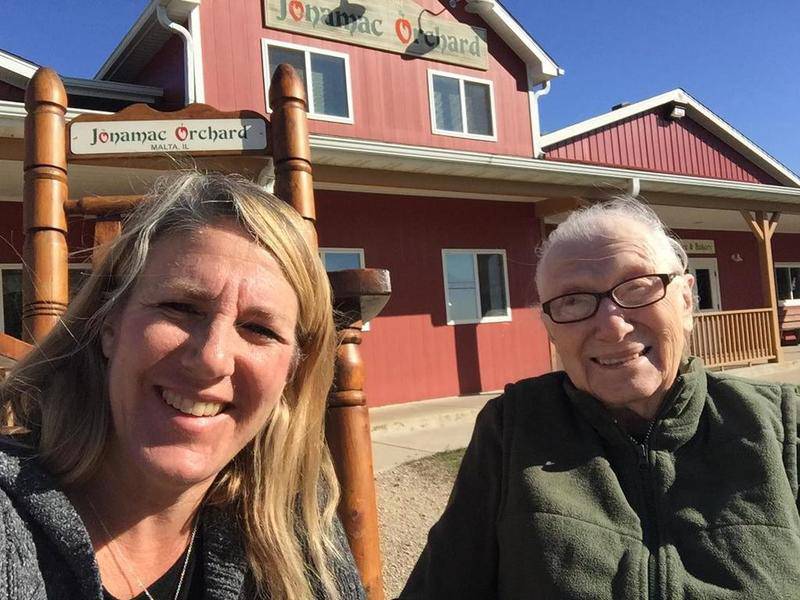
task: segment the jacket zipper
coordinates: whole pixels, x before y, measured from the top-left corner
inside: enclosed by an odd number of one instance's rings
[[[645,546],[648,550],[648,600],[657,600],[657,555],[653,552],[654,544],[658,539],[658,525],[655,517],[651,485],[649,454],[649,441],[655,425],[654,419],[641,443],[629,436],[637,449],[638,459],[638,466],[644,497],[646,522],[643,522],[643,534]]]

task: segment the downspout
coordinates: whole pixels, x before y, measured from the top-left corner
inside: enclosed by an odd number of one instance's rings
[[[548,94],[550,90],[550,81],[548,80],[541,84],[540,89],[534,89],[536,84],[532,84],[532,72],[529,67],[527,71],[530,118],[531,122],[531,130],[533,153],[534,158],[544,158],[544,153],[540,144],[541,133],[538,103],[539,98]]]
[[[184,42],[185,56],[186,90],[186,105],[195,102],[195,82],[194,45],[191,33],[184,27],[170,20],[163,5],[157,4],[156,9],[156,13],[158,21],[164,28],[177,33],[182,37]]]
[[[626,191],[634,198],[638,198],[640,194],[641,188],[641,183],[640,178],[636,177],[632,177],[630,181],[628,190]]]

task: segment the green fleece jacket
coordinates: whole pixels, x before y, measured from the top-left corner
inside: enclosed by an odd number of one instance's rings
[[[796,387],[759,383],[708,372],[693,358],[667,394],[646,447],[638,444],[619,427],[596,399],[576,389],[563,372],[521,381],[490,402],[480,414],[446,510],[429,534],[428,543],[400,597],[404,600],[534,599],[685,600],[767,600],[800,599],[800,517],[798,513],[797,411],[798,397]]]

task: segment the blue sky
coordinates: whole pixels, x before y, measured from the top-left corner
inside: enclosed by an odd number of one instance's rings
[[[547,132],[604,112],[621,101],[634,102],[680,86],[792,170],[800,175],[800,32],[800,2],[793,0],[675,0],[663,3],[652,0],[502,0],[506,7],[567,73],[554,81],[549,95],[541,99],[542,130]],[[137,18],[148,0],[82,0],[75,2],[0,0],[0,47],[38,63],[50,65],[65,75],[91,77]]]

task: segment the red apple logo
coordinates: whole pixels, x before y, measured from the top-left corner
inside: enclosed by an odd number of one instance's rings
[[[188,136],[188,129],[182,125],[176,128],[175,133],[176,138],[180,141],[185,141]]]
[[[288,4],[288,10],[290,14],[294,20],[299,22],[304,16],[305,8],[303,3],[299,0],[291,0]]]
[[[105,143],[109,141],[109,135],[106,131],[102,131],[98,134],[98,138],[101,143]]]
[[[403,18],[398,18],[395,23],[395,28],[396,34],[398,38],[403,44],[407,44],[410,42],[412,35],[412,28],[410,23],[407,19]]]

